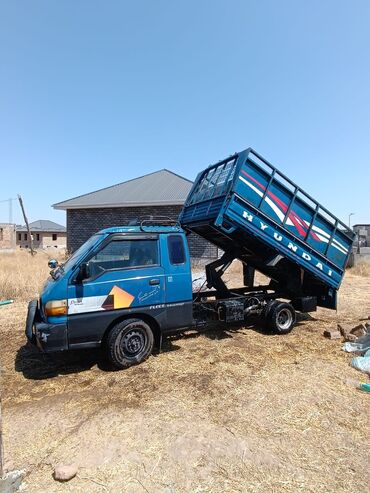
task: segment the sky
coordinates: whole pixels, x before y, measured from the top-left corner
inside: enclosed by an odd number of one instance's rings
[[[350,212],[352,224],[370,222],[370,2],[366,0],[190,0],[184,1],[148,0],[126,1],[100,0],[1,0],[0,9],[0,222],[8,222],[8,203],[1,201],[22,195],[30,221],[46,218],[65,225],[65,212],[54,210],[52,204],[164,168],[193,180],[201,169],[237,151],[251,146],[347,224]],[[13,201],[13,220],[23,224],[18,203]]]

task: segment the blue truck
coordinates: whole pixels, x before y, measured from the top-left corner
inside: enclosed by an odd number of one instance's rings
[[[162,338],[168,334],[215,324],[219,326],[243,324],[249,316],[259,317],[262,327],[279,334],[287,334],[295,325],[296,311],[305,312],[315,311],[317,306],[336,309],[337,296],[354,239],[354,233],[343,223],[254,150],[250,148],[208,167],[199,173],[176,222],[158,218],[140,220],[137,224],[105,229],[95,234],[62,265],[50,260],[51,276],[43,288],[40,298],[29,303],[26,325],[26,337],[41,350],[48,352],[101,347],[115,367],[125,368],[143,361],[151,354],[154,346],[161,347]],[[191,266],[187,237],[192,232],[211,242],[223,252],[219,258],[205,266],[206,289],[193,292]],[[234,259],[240,260],[243,266],[241,287],[230,288],[221,278]],[[270,281],[264,285],[255,285],[255,270],[263,273]]]

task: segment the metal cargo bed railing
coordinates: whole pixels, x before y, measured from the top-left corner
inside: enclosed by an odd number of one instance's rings
[[[224,195],[227,191],[233,179],[235,173],[237,154],[236,154],[206,169],[200,176],[189,196],[189,199],[185,205],[190,205],[215,198]]]
[[[282,187],[291,195],[291,199],[287,209],[284,215],[283,226],[286,227],[286,223],[292,211],[295,201],[299,200],[312,210],[312,219],[307,229],[304,241],[308,239],[317,218],[327,222],[331,230],[325,253],[326,254],[337,232],[344,234],[352,243],[354,234],[347,226],[317,201],[253,149],[250,148],[240,153],[237,153],[209,167],[200,173],[193,187],[185,204],[185,208],[202,202],[208,201],[227,194],[235,181],[235,176],[240,170],[243,164],[249,161],[267,175],[269,176],[267,184],[260,201],[259,208],[260,209],[269,192],[270,188],[273,183],[277,183]]]
[[[352,241],[354,236],[353,232],[345,223],[341,221],[322,205],[269,162],[254,150],[251,148],[247,150],[247,159],[264,171],[270,175],[270,179],[260,203],[260,208],[268,192],[270,186],[274,180],[275,180],[288,191],[293,192],[293,195],[283,221],[283,225],[285,225],[297,197],[300,199],[308,206],[314,210],[313,216],[307,231],[305,239],[306,241],[309,236],[316,219],[319,216],[325,221],[329,222],[332,227],[331,236],[327,244],[327,251],[338,229],[343,234],[347,236],[350,241]],[[281,180],[276,179],[277,175]]]

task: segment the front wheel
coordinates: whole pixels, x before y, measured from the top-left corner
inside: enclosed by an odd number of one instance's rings
[[[127,319],[115,325],[109,333],[107,339],[106,349],[108,358],[115,367],[122,369],[142,362],[149,357],[152,352],[154,341],[153,333],[149,325],[142,320],[138,319]]]
[[[267,320],[268,328],[274,332],[278,334],[286,334],[290,332],[293,328],[295,324],[296,318],[296,314],[294,309],[291,304],[288,303],[275,301],[270,308],[267,315]]]

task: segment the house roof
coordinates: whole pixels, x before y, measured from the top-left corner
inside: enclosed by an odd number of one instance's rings
[[[63,226],[52,221],[46,220],[38,220],[28,224],[31,232],[66,232],[66,228]],[[16,227],[17,232],[25,231],[26,233],[27,229],[26,226],[17,226],[17,229]]]
[[[167,169],[163,169],[134,179],[133,179],[105,188],[70,199],[52,205],[56,209],[61,209],[65,210],[69,209],[92,208],[119,207],[144,206],[165,205],[183,205],[192,185],[191,181]]]

